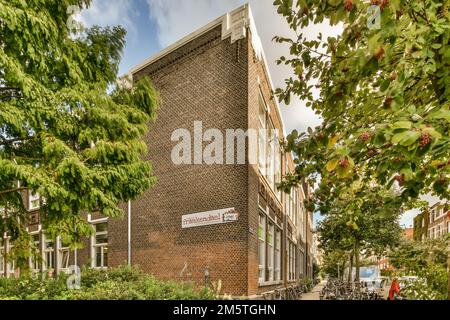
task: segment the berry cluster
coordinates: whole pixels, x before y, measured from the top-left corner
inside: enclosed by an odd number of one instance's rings
[[[399,175],[396,175],[394,179],[398,182],[401,187],[404,183],[405,179],[405,175],[403,174]]]
[[[338,161],[339,166],[344,167],[342,168],[347,168],[349,166],[349,162],[347,157],[345,157]]]
[[[349,13],[352,10],[353,6],[353,1],[351,0],[344,0],[344,7]]]
[[[431,135],[429,133],[425,132],[426,133],[422,133],[421,137],[420,135],[419,148],[421,148],[421,149],[428,145],[431,141]]]
[[[387,6],[389,5],[389,0],[371,0],[371,5],[379,5],[381,9],[383,9]]]
[[[394,99],[392,98],[394,97],[390,97],[390,96],[386,98],[384,102],[384,106],[386,107],[390,107]]]
[[[365,132],[360,135],[360,139],[365,142],[369,140],[371,136],[369,132]]]

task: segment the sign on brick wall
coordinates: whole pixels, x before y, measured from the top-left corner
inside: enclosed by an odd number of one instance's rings
[[[233,222],[237,221],[239,217],[239,213],[233,208],[228,208],[226,209],[222,209],[203,212],[184,215],[182,217],[182,228],[186,228],[204,226],[216,224],[220,224]]]

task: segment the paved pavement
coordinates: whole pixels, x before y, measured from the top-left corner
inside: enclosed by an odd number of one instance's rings
[[[323,287],[325,286],[326,282],[327,281],[322,281],[322,282],[315,286],[312,290],[312,291],[305,294],[302,294],[302,298],[299,300],[320,300],[320,298],[319,294]]]

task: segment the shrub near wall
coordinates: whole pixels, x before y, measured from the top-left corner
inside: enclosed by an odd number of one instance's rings
[[[39,276],[16,279],[0,279],[0,299],[29,300],[210,300],[216,298],[216,294],[209,288],[196,288],[190,283],[182,283],[170,281],[161,281],[156,279],[152,276],[144,273],[136,267],[121,267],[105,271],[90,269],[83,270],[81,274],[81,288],[78,290],[70,290],[67,286],[67,275],[61,275],[56,279],[43,279]]]

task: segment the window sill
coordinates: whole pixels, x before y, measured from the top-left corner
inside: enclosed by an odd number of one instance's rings
[[[259,282],[259,287],[263,287],[276,285],[284,283],[281,281],[283,280],[276,280],[278,281],[273,281]]]

